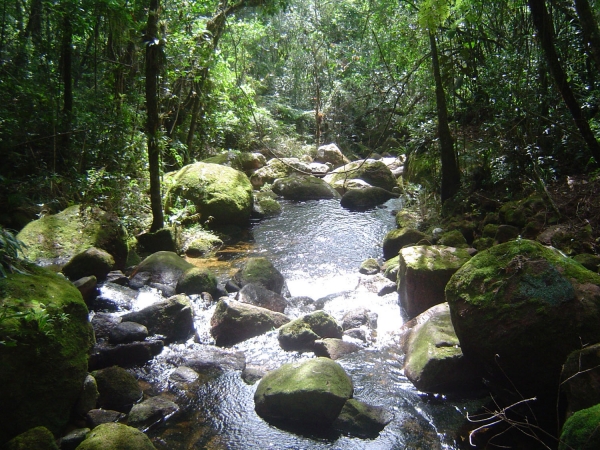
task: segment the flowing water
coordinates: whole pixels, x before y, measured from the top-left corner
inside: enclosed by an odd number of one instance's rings
[[[376,439],[362,439],[336,434],[324,434],[306,430],[293,432],[280,429],[266,423],[254,411],[253,394],[257,386],[244,383],[239,371],[229,372],[198,383],[183,394],[174,390],[167,379],[180,355],[196,352],[200,347],[213,344],[208,329],[214,306],[195,298],[196,326],[200,342],[175,345],[168,348],[149,365],[139,370],[137,375],[148,382],[147,391],[152,394],[167,393],[183,408],[180,412],[162,424],[148,431],[158,449],[419,449],[428,450],[457,448],[456,431],[463,422],[467,411],[475,407],[465,401],[451,400],[441,396],[429,396],[419,393],[405,377],[402,368],[402,355],[397,343],[398,334],[402,321],[396,293],[380,296],[368,277],[357,272],[361,262],[370,257],[382,259],[381,243],[386,233],[395,227],[393,210],[402,207],[400,200],[390,200],[385,207],[365,212],[350,212],[341,208],[338,201],[332,201],[284,202],[282,215],[255,223],[252,230],[254,241],[243,249],[249,256],[267,256],[285,277],[292,298],[304,296],[322,300],[324,310],[340,321],[345,311],[364,306],[378,315],[377,330],[363,350],[338,360],[353,380],[355,398],[373,405],[382,406],[394,417]],[[278,344],[276,331],[237,344],[232,350],[244,351],[248,366],[271,370],[286,362],[312,358],[312,354],[282,351]],[[308,312],[303,302],[291,305],[286,312],[292,319]],[[234,259],[229,264],[240,263]]]

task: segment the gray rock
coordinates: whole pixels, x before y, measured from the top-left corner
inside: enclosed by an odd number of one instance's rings
[[[374,330],[377,326],[377,314],[365,308],[356,308],[345,313],[342,319],[342,329],[347,330],[355,328],[359,328],[361,326],[366,326]]]
[[[115,346],[104,344],[100,344],[95,346],[89,358],[88,365],[89,370],[97,370],[116,365],[123,367],[128,367],[141,366],[162,352],[165,343],[161,340],[136,342],[125,344],[119,344]]]
[[[97,407],[96,406],[99,395],[95,378],[92,375],[88,374],[85,379],[83,385],[82,391],[80,396],[75,406],[74,411],[75,416],[85,416],[87,412]]]
[[[288,303],[284,297],[259,285],[252,283],[248,283],[238,293],[236,299],[242,303],[246,303],[268,309],[277,312],[284,313]]]
[[[339,415],[333,423],[335,429],[353,436],[364,438],[375,438],[392,419],[392,415],[386,412],[382,407],[372,406],[355,399],[349,399],[344,405]]]
[[[179,406],[175,403],[161,396],[155,396],[133,406],[128,416],[128,425],[137,428],[141,430],[145,430],[156,424],[165,420],[174,414],[179,410]]]
[[[342,197],[340,203],[342,207],[352,211],[365,211],[376,207],[384,203],[392,198],[398,198],[400,195],[378,187],[370,186],[360,189],[352,189],[347,191]]]
[[[359,351],[362,347],[354,343],[341,340],[343,339],[327,338],[328,339],[316,340],[314,343],[314,352],[316,356],[325,357],[335,360],[339,359],[346,355]]]
[[[126,416],[124,413],[117,411],[105,409],[94,409],[89,411],[86,415],[86,424],[92,429],[104,423],[109,423],[122,421]]]
[[[144,325],[134,322],[121,322],[109,331],[109,343],[114,344],[118,344],[129,343],[137,341],[143,341],[148,335],[148,330]]]
[[[58,443],[61,450],[75,450],[80,443],[84,441],[91,428],[79,428],[71,431],[67,434],[59,439]]]
[[[330,199],[339,198],[338,192],[331,187],[328,183],[319,178],[311,176],[304,176],[292,175],[292,176],[276,179],[272,188],[275,193],[289,200],[303,201],[310,200]]]
[[[80,292],[87,304],[97,295],[97,281],[96,277],[92,275],[93,276],[87,276],[74,281],[73,283]]]

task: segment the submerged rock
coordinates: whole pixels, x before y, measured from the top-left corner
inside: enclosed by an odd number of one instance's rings
[[[259,383],[254,396],[255,408],[258,415],[269,421],[313,424],[317,426],[325,427],[330,426],[337,417],[348,399],[353,396],[353,386],[350,378],[339,364],[327,358],[315,358],[299,363],[288,363],[266,374]]]
[[[85,440],[77,447],[77,450],[104,450],[108,449],[119,450],[157,450],[146,435],[138,429],[118,423],[106,423],[100,425],[92,430],[87,436]]]

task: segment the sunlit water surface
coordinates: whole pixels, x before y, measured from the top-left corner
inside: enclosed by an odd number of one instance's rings
[[[386,233],[395,227],[393,211],[402,207],[400,200],[392,200],[382,208],[360,213],[347,211],[340,207],[339,201],[284,202],[282,214],[274,218],[263,220],[253,225],[254,244],[244,247],[249,256],[264,256],[269,258],[286,279],[292,297],[303,296],[324,300],[324,310],[340,320],[346,311],[363,306],[378,314],[378,330],[363,350],[338,360],[353,380],[355,398],[373,405],[383,406],[393,417],[392,421],[376,439],[363,439],[308,430],[292,432],[277,428],[263,421],[254,411],[253,397],[256,385],[245,384],[237,370],[196,384],[185,391],[174,389],[167,379],[181,358],[214,343],[209,333],[209,322],[215,307],[197,298],[194,302],[199,343],[190,342],[169,347],[150,364],[138,371],[137,375],[147,382],[149,394],[168,393],[181,407],[181,411],[166,422],[148,431],[158,449],[418,449],[429,450],[458,448],[455,437],[467,411],[473,406],[467,402],[423,395],[415,389],[402,372],[402,355],[397,343],[397,333],[402,324],[397,293],[379,296],[369,283],[369,277],[358,274],[360,263],[370,257],[382,259],[381,243]],[[284,363],[310,358],[315,355],[281,351],[277,341],[277,333],[273,331],[237,345],[231,349],[245,352],[247,365],[267,370],[274,369]],[[304,306],[291,304],[286,313],[294,319],[307,312]],[[149,293],[140,296],[144,302],[149,301]]]

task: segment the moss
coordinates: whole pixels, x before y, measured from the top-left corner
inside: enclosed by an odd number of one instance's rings
[[[92,372],[92,375],[96,380],[98,391],[100,395],[98,401],[99,406],[103,408],[128,413],[134,403],[138,402],[141,398],[143,394],[138,382],[134,376],[121,367],[113,366],[108,368]]]
[[[600,272],[600,256],[585,253],[574,255],[573,259],[580,264],[589,270],[596,272]]]
[[[390,191],[396,186],[396,180],[388,167],[381,161],[369,159],[365,161],[356,161],[338,168],[326,176],[325,179],[330,185],[334,186],[336,182],[342,182],[351,179],[361,179],[373,186],[381,188]]]
[[[447,246],[452,247],[460,248],[464,248],[468,247],[467,241],[463,235],[459,230],[453,230],[442,234],[438,244]]]
[[[574,414],[568,419],[563,427],[560,439],[559,450],[575,449],[580,450],[594,450],[600,448],[600,404],[590,408],[579,411]]]
[[[263,257],[259,257],[255,258],[249,258],[243,268],[234,275],[234,279],[242,286],[249,283],[253,283],[258,284],[270,290],[279,294],[281,293],[284,283],[284,278],[268,259]]]
[[[466,250],[452,247],[448,247],[440,245],[432,246],[426,245],[424,246],[416,246],[403,249],[401,253],[402,259],[400,260],[405,266],[415,271],[427,271],[456,270],[472,258]]]
[[[69,418],[70,410],[79,394],[87,372],[87,362],[88,352],[93,343],[93,332],[88,319],[88,311],[79,291],[63,277],[41,268],[30,266],[31,274],[12,274],[0,281],[0,306],[22,312],[41,309],[43,303],[46,316],[55,322],[44,325],[41,321],[28,322],[4,321],[1,325],[3,333],[7,331],[17,337],[17,345],[13,347],[0,345],[0,386],[0,444],[10,437],[34,426],[43,425],[55,433],[59,432]],[[46,332],[38,332],[43,325]],[[22,327],[33,327],[29,330]]]
[[[498,224],[489,223],[484,226],[484,227],[482,231],[482,237],[487,238],[494,238],[496,234],[498,229]]]
[[[473,243],[473,247],[479,251],[482,251],[487,249],[493,246],[494,244],[494,239],[492,238],[477,238],[479,239],[475,239]]]
[[[217,280],[215,275],[208,270],[194,267],[184,272],[178,281],[176,287],[176,293],[184,293],[188,295],[199,294],[203,292],[207,292],[214,296],[217,289]]]
[[[31,429],[9,441],[4,448],[6,450],[58,450],[58,447],[52,434],[47,428],[40,426]]]
[[[148,437],[138,429],[117,423],[106,423],[98,426],[88,434],[86,438],[77,448],[77,450],[103,450],[107,449],[116,450],[156,450]]]

